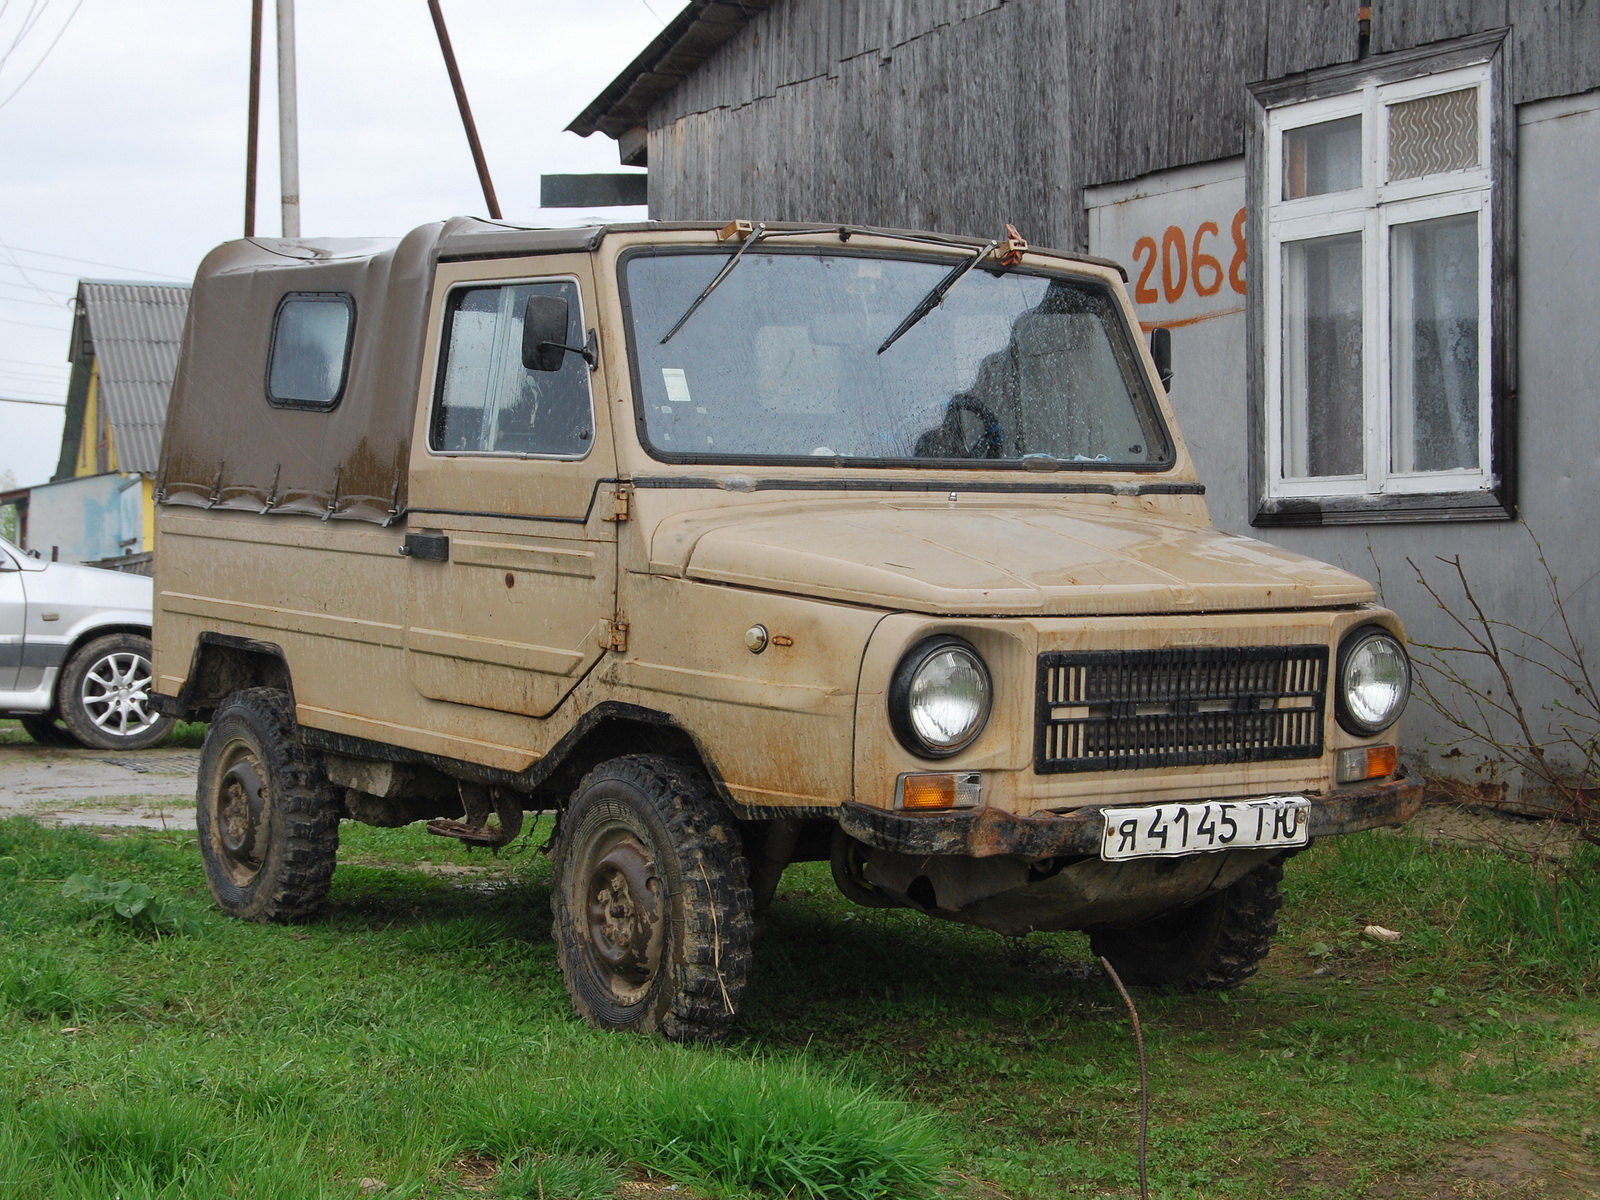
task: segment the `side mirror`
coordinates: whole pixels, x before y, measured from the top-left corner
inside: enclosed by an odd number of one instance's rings
[[[523,320],[522,361],[525,369],[543,372],[554,372],[561,369],[567,351],[566,342],[569,319],[569,302],[561,296],[532,295],[527,298]]]
[[[1158,375],[1164,390],[1170,393],[1170,385],[1174,375],[1172,367],[1171,333],[1168,328],[1158,327],[1151,331],[1149,342],[1151,356],[1157,369]]]

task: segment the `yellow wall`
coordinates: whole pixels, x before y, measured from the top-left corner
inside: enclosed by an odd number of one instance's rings
[[[140,552],[147,552],[153,550],[154,534],[154,503],[153,496],[154,490],[153,479],[149,476],[143,476],[142,484],[143,513]]]
[[[99,371],[97,360],[92,364],[73,475],[79,477],[117,471],[118,467],[113,433],[100,408],[98,392]],[[142,512],[140,552],[153,550],[154,520],[153,479],[146,475],[141,482]],[[106,463],[100,466],[98,450],[102,435],[107,446]]]
[[[99,473],[96,464],[99,424],[98,387],[98,361],[91,365],[90,373],[74,471],[74,475],[79,477]]]
[[[100,407],[98,392],[99,372],[97,359],[91,367],[74,471],[76,477],[117,471],[117,457],[111,428]],[[102,434],[107,448],[104,463],[100,459],[99,450]]]

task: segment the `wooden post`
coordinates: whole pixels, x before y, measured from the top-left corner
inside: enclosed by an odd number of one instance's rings
[[[471,112],[438,0],[428,0],[430,11],[481,185],[490,217],[495,220],[501,219],[501,213]]]

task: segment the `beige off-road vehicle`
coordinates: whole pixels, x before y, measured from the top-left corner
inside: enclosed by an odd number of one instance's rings
[[[1283,860],[1314,838],[1404,820],[1420,797],[1395,755],[1410,673],[1399,622],[1357,577],[1215,528],[1115,264],[999,242],[866,228],[684,224],[534,231],[456,218],[391,242],[253,240],[219,247],[199,270],[163,449],[157,522],[156,689],[166,713],[211,720],[199,780],[199,840],[216,902],[241,918],[286,922],[311,916],[329,890],[341,819],[391,826],[427,819],[431,832],[490,847],[519,836],[527,812],[554,812],[554,938],[574,1006],[596,1026],[715,1037],[735,1015],[750,963],[754,922],[790,862],[825,859],[845,896],[1003,931],[1086,929],[1126,979],[1225,988],[1251,975],[1275,931]]]

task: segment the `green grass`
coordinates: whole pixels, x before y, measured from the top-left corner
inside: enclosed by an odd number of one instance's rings
[[[674,1182],[693,1195],[829,1198],[1134,1195],[1138,1073],[1125,1011],[1074,934],[1015,941],[905,913],[856,910],[835,896],[824,865],[793,869],[766,924],[743,1014],[730,1044],[707,1050],[594,1034],[572,1018],[549,940],[547,861],[535,851],[547,827],[496,858],[411,830],[347,826],[327,918],[306,927],[265,927],[225,919],[211,908],[191,836],[142,831],[109,837],[14,819],[0,824],[0,1195],[31,1199],[230,1196],[355,1197],[366,1180],[382,1196],[605,1198],[626,1178]],[[1161,1197],[1436,1195],[1466,1147],[1532,1131],[1573,1153],[1550,1170],[1600,1173],[1600,1004],[1595,1001],[1600,858],[1584,854],[1557,889],[1527,865],[1381,833],[1323,844],[1290,863],[1283,934],[1259,978],[1229,997],[1140,993],[1152,1082],[1151,1191]],[[177,935],[106,918],[60,894],[72,874],[138,882],[187,918]],[[1397,946],[1360,936],[1368,922],[1401,930]]]
[[[202,746],[207,726],[204,722],[177,721],[160,745],[165,748],[183,748],[198,749]],[[20,722],[14,719],[0,720],[0,745],[33,745],[33,740],[22,727]]]

